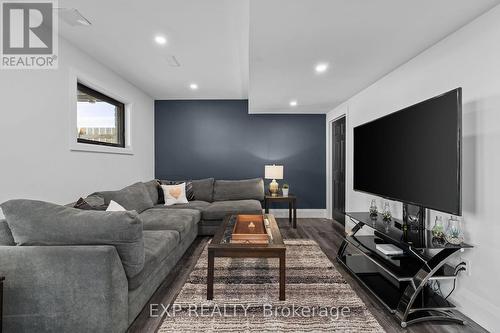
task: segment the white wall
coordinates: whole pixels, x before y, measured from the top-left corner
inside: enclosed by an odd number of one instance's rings
[[[26,198],[41,199],[58,203],[66,203],[74,201],[83,195],[102,189],[117,189],[137,181],[152,179],[154,175],[154,103],[153,99],[66,41],[61,39],[59,45],[59,70],[0,70],[0,202],[15,198]],[[76,91],[69,88],[75,85],[74,72],[84,75],[87,81],[95,82],[107,91],[117,96],[123,96],[130,105],[132,155],[70,151],[70,115],[75,111],[74,106]]]
[[[471,276],[462,275],[458,282],[458,287],[452,298],[460,310],[491,331],[500,331],[500,322],[497,318],[500,311],[500,245],[500,197],[498,193],[500,186],[500,5],[485,14],[398,68],[329,113],[327,122],[347,112],[347,143],[346,206],[348,211],[367,210],[372,197],[352,191],[353,161],[352,145],[353,127],[457,87],[463,87],[463,215],[467,241],[476,247],[462,255],[471,260]],[[401,206],[393,202],[396,212],[401,215]],[[449,285],[442,288],[447,292]]]

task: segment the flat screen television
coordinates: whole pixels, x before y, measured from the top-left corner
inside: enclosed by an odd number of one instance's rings
[[[461,216],[461,174],[462,106],[461,87],[354,128],[353,190],[377,195],[393,200]]]

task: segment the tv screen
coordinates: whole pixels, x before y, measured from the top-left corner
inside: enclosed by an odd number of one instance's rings
[[[354,145],[353,182],[354,190],[365,192],[391,199],[461,216],[461,88],[459,88],[354,128]]]

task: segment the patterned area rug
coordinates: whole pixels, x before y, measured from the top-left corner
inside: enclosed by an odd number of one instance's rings
[[[279,265],[278,259],[215,258],[214,301],[206,301],[207,248],[205,248],[193,271],[172,305],[158,305],[157,314],[166,316],[158,332],[322,332],[385,332],[374,317],[315,242],[311,240],[286,240],[287,252],[286,301],[279,301],[278,269]]]

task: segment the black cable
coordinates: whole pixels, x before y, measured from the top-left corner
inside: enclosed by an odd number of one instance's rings
[[[457,268],[460,266],[466,266],[466,262],[463,261],[461,262],[455,266],[455,270],[454,271],[456,276],[457,271]]]
[[[448,297],[454,292],[456,285],[456,278],[455,278],[453,283],[453,287],[449,294],[445,297],[445,299],[446,301]],[[457,276],[460,271],[465,271],[466,269],[465,267],[461,267],[455,272],[455,276]],[[459,265],[461,264],[457,265],[457,268]]]
[[[440,295],[443,296],[442,294],[441,287],[439,280],[434,281],[436,282],[437,288],[437,293],[438,291]]]
[[[444,299],[443,291],[442,293],[441,286],[439,280],[435,280],[431,285],[434,292],[439,293]],[[454,275],[456,276],[458,272],[458,268],[461,266],[466,266],[466,262],[463,261],[461,262],[455,266],[454,271]],[[462,267],[461,267],[463,271],[465,269]]]

